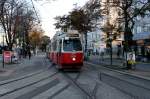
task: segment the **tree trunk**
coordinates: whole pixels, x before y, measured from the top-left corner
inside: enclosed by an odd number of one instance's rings
[[[124,16],[125,20],[124,36],[125,46],[125,47],[124,51],[125,49],[125,52],[129,52],[131,50],[132,38],[133,35],[132,34],[131,27],[130,29],[128,18],[128,13],[126,8],[124,11],[125,18]]]
[[[87,52],[87,33],[84,33],[85,43],[85,49],[84,50],[86,54]]]
[[[127,8],[129,7],[125,6],[127,7],[124,9],[124,17],[125,21],[124,34],[124,38],[125,44],[124,45],[124,49],[123,49],[125,53],[125,57],[127,69],[131,69],[131,65],[128,64],[127,57],[127,52],[131,51],[132,37],[131,27],[128,25],[130,25],[128,19],[128,15]]]

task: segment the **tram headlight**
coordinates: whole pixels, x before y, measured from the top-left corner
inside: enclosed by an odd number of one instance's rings
[[[77,60],[75,59],[77,58],[72,58],[73,61]]]

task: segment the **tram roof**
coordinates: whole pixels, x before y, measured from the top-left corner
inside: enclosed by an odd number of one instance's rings
[[[76,38],[80,38],[80,34],[77,32],[72,30],[71,32],[71,30],[67,32],[59,31],[57,31],[53,38],[53,40],[59,39],[67,37]]]

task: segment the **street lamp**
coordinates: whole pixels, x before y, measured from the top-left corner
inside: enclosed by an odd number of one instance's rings
[[[109,36],[110,49],[110,64],[112,67],[112,41],[113,39],[112,32]]]
[[[4,69],[4,34],[3,36],[3,46],[2,53],[3,61],[2,59],[3,63],[2,61],[3,67]]]

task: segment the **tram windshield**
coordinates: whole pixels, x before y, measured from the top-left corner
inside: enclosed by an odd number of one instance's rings
[[[66,51],[82,51],[82,47],[81,43],[79,39],[70,39],[68,40],[64,40],[63,45],[63,50]]]

